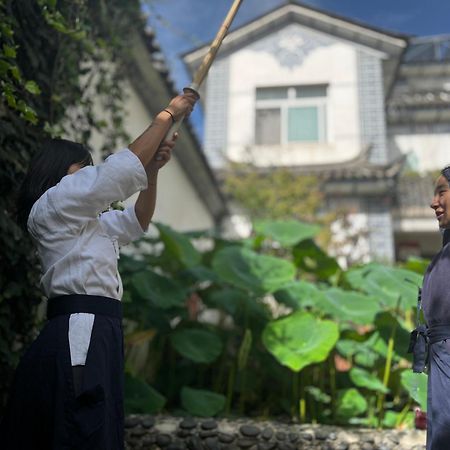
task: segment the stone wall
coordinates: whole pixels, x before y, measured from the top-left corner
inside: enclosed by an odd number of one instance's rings
[[[159,416],[129,415],[125,421],[126,449],[194,450],[334,450],[423,450],[425,446],[425,432],[417,430],[378,430],[304,424],[303,425],[264,421],[253,421],[249,419],[228,420],[202,419],[188,417],[182,418]]]

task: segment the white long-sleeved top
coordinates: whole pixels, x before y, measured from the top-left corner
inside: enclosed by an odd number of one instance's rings
[[[64,176],[57,185],[47,190],[33,205],[28,220],[28,229],[36,243],[42,267],[41,284],[45,294],[49,298],[67,294],[83,294],[105,296],[120,300],[122,296],[122,284],[118,271],[119,245],[124,245],[142,236],[144,232],[138,221],[133,207],[120,211],[105,211],[112,202],[124,200],[133,194],[147,188],[147,175],[141,162],[130,150],[125,149],[108,157],[105,162],[96,166],[87,166],[70,175]],[[72,365],[85,365],[95,315],[86,313],[78,313],[70,315],[69,324],[69,342]]]

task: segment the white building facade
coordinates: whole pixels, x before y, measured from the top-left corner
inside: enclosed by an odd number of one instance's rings
[[[223,168],[227,161],[250,162],[263,170],[275,167],[289,167],[300,173],[325,174],[327,198],[330,207],[346,206],[358,219],[366,222],[370,257],[380,260],[391,261],[398,257],[396,235],[402,236],[401,220],[394,213],[397,204],[396,187],[405,153],[410,161],[417,161],[417,171],[435,169],[450,161],[448,135],[412,134],[409,128],[391,125],[395,111],[389,103],[391,93],[401,91],[399,76],[404,70],[403,59],[410,45],[408,37],[383,31],[289,0],[286,4],[235,30],[228,35],[208,77],[204,94],[205,116],[205,150],[212,165],[217,169]],[[187,54],[184,61],[193,71],[206,51],[205,46]],[[431,225],[431,219],[425,222],[427,230]]]

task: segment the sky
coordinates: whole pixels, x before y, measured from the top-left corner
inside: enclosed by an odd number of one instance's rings
[[[212,41],[233,2],[232,0],[143,0],[143,10],[148,14],[148,23],[154,29],[170,70],[171,76],[179,90],[190,84],[191,79],[185,68],[180,55],[201,45]],[[413,36],[424,36],[444,34],[450,34],[450,0],[303,0],[303,3],[380,28]],[[232,29],[244,24],[285,3],[285,0],[244,0],[233,23]],[[191,117],[194,126],[201,141],[203,140],[203,123],[201,111],[198,107]]]

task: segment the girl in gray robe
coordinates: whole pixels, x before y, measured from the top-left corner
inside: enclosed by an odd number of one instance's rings
[[[443,246],[440,252],[434,257],[425,274],[422,292],[422,299],[424,316],[428,326],[429,346],[428,375],[427,445],[427,450],[450,450],[450,165],[441,171],[441,176],[436,180],[434,196],[431,207],[434,211],[443,236]]]

